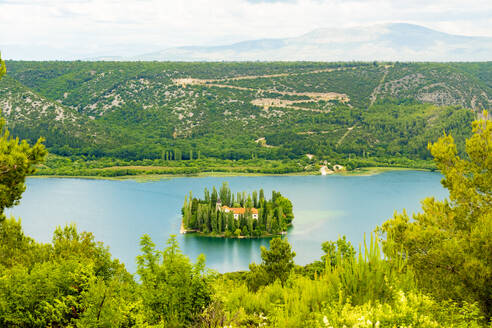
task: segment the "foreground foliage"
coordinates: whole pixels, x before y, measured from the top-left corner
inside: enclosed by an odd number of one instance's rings
[[[210,301],[211,292],[209,282],[211,275],[207,273],[205,266],[205,257],[200,254],[196,264],[192,264],[186,256],[182,254],[174,235],[169,239],[167,248],[162,252],[155,250],[155,246],[147,235],[143,235],[141,245],[143,254],[137,257],[138,268],[137,272],[141,278],[140,299],[142,303],[141,311],[143,311],[144,323],[176,327],[191,323],[194,319]]]
[[[28,327],[56,327],[73,325],[77,321],[83,325],[98,321],[120,325],[128,320],[124,307],[120,308],[122,299],[132,299],[131,292],[135,285],[131,276],[117,260],[112,260],[108,250],[100,243],[95,242],[92,233],[78,233],[72,225],[55,231],[52,243],[47,245],[39,244],[23,234],[19,222],[9,218],[0,224],[2,251],[8,248],[9,252],[2,252],[0,256],[0,325],[5,326]]]
[[[215,311],[215,315],[235,327],[250,326],[299,327],[460,327],[485,327],[484,315],[476,304],[462,303],[451,301],[440,301],[419,291],[412,272],[403,260],[396,266],[381,257],[378,239],[374,238],[368,247],[361,250],[364,255],[357,255],[342,257],[340,249],[335,252],[340,261],[332,265],[327,262],[325,271],[313,278],[305,276],[304,267],[291,271],[290,277],[282,287],[280,279],[268,284],[256,291],[248,288],[248,284],[242,281],[241,277],[234,273],[225,275],[214,284],[216,300],[224,305],[220,308],[208,308],[209,312]],[[247,276],[255,273],[242,273]],[[211,322],[206,320],[206,326]]]
[[[473,123],[474,134],[466,143],[467,157],[459,158],[452,136],[447,135],[429,147],[439,168],[445,177],[442,182],[449,191],[449,200],[439,201],[433,198],[423,200],[423,212],[415,215],[412,221],[406,213],[398,214],[383,225],[382,230],[387,236],[385,244],[385,253],[394,259],[404,255],[415,272],[420,286],[443,300],[448,298],[471,302],[477,302],[490,317],[492,309],[492,121],[482,120]]]
[[[95,241],[93,235],[85,232],[79,233],[73,225],[55,230],[52,244],[39,244],[23,234],[19,221],[8,219],[0,224],[0,326],[5,327],[145,327],[181,327],[190,325],[209,302],[211,290],[209,281],[212,276],[206,272],[204,258],[200,257],[196,264],[192,264],[187,257],[181,254],[175,239],[171,238],[168,247],[162,252],[155,250],[151,240],[146,235],[142,239],[142,254],[137,258],[140,280],[138,284],[118,260],[113,260],[107,248]]]

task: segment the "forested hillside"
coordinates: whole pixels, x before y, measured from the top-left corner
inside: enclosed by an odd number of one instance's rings
[[[101,174],[91,168],[126,167],[115,174],[129,174],[136,165],[160,167],[157,173],[188,173],[198,170],[221,170],[232,166],[230,161],[241,160],[251,171],[277,173],[315,170],[321,159],[351,168],[377,165],[429,167],[430,154],[425,147],[445,131],[455,136],[459,151],[463,150],[465,137],[470,135],[470,123],[481,110],[490,108],[492,96],[492,63],[316,63],[312,62],[244,63],[104,62],[23,62],[9,61],[7,65],[7,77],[0,82],[0,108],[14,134],[32,141],[43,135],[50,152],[67,158],[50,157],[42,173],[60,173],[61,166],[67,164],[64,174],[74,174],[72,163],[77,162],[82,174]],[[306,154],[316,155],[313,161],[307,161]],[[182,161],[202,160],[200,165]]]

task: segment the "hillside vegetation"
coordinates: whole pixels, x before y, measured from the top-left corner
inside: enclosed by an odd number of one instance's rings
[[[265,173],[309,172],[318,170],[321,161],[340,164],[349,169],[367,166],[396,166],[433,168],[426,144],[437,139],[444,131],[454,136],[460,152],[464,150],[464,139],[471,134],[470,123],[477,114],[490,107],[492,96],[492,63],[317,63],[313,62],[239,63],[117,62],[12,62],[7,62],[7,76],[0,83],[0,107],[14,135],[33,141],[42,135],[52,155],[40,170],[41,174],[88,175],[106,175],[195,173],[201,171],[213,171]],[[154,169],[140,170],[140,166],[152,166]],[[305,154],[316,155],[311,161]]]

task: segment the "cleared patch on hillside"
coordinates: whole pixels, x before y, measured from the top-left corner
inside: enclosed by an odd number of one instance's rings
[[[211,87],[226,88],[234,89],[238,90],[255,92],[257,94],[267,93],[274,94],[281,96],[302,97],[308,98],[303,100],[294,100],[274,98],[257,98],[251,101],[251,104],[268,109],[272,107],[288,108],[288,109],[308,111],[324,113],[330,111],[325,109],[319,109],[300,106],[304,103],[323,101],[331,101],[335,100],[344,103],[349,103],[350,99],[346,94],[334,92],[306,92],[282,91],[270,89],[254,88],[240,86],[227,84],[226,82],[231,81],[265,78],[283,77],[330,72],[338,70],[343,70],[348,68],[339,68],[337,69],[325,69],[299,73],[286,73],[266,75],[262,75],[240,76],[231,78],[219,79],[207,79],[185,78],[172,79],[173,83],[184,88],[189,85],[191,86],[196,85]]]

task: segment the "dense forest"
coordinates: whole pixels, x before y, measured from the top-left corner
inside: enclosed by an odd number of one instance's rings
[[[272,191],[272,199],[266,200],[263,189],[258,192],[254,191],[248,195],[244,192],[239,192],[235,195],[230,189],[226,181],[218,192],[214,186],[211,193],[205,187],[203,199],[193,197],[192,193],[186,196],[182,210],[182,221],[184,229],[188,232],[199,232],[208,235],[226,237],[257,237],[268,236],[285,233],[294,220],[291,201],[280,194],[280,192]]]
[[[460,154],[464,153],[465,139],[471,135],[470,123],[485,109],[489,109],[492,96],[492,63],[366,63],[356,62],[334,63],[298,62],[244,63],[109,62],[39,62],[9,61],[7,75],[0,81],[0,107],[12,134],[33,142],[42,136],[50,153],[45,163],[38,168],[38,174],[120,176],[140,174],[195,174],[201,172],[256,173],[286,173],[317,172],[323,163],[339,164],[350,170],[363,167],[390,166],[436,169],[426,145],[430,141],[436,141],[443,132],[453,134]]]
[[[432,197],[422,200],[422,211],[411,218],[405,213],[397,213],[380,227],[357,250],[345,237],[321,244],[324,254],[319,260],[305,266],[295,265],[295,253],[286,239],[272,238],[269,248],[261,247],[261,264],[252,263],[248,271],[220,274],[207,269],[205,256],[200,255],[194,263],[181,252],[175,237],[171,236],[162,252],[146,234],[141,238],[136,275],[131,275],[117,259],[113,259],[107,247],[96,241],[90,232],[79,232],[74,225],[56,228],[51,243],[39,243],[24,234],[20,220],[6,217],[5,210],[18,203],[25,188],[25,178],[33,173],[47,155],[42,138],[30,146],[25,140],[14,139],[1,121],[0,153],[0,327],[301,327],[491,327],[492,309],[492,121],[483,118],[473,123],[471,136],[467,139],[464,154],[460,155],[453,137],[446,134],[428,147],[437,167],[443,174],[443,186],[449,190],[449,198],[441,201]],[[0,78],[3,72],[3,64],[0,60]]]

